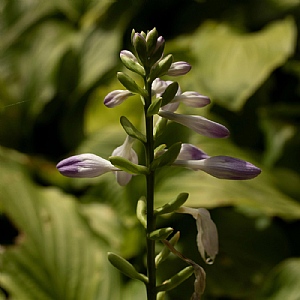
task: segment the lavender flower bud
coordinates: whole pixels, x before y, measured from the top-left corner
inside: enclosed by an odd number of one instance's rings
[[[173,62],[167,73],[167,75],[172,76],[178,76],[187,74],[191,69],[191,65],[186,62],[183,61]]]
[[[203,107],[209,104],[210,104],[210,99],[206,96],[200,94],[194,91],[188,91],[184,92],[175,97],[174,101],[179,102],[181,102],[190,107],[193,107],[198,108]]]
[[[229,130],[224,126],[220,124],[207,119],[201,116],[193,115],[184,115],[178,114],[164,110],[160,110],[158,114],[162,117],[174,121],[187,127],[202,135],[215,138],[224,138],[229,136]]]
[[[179,166],[185,167],[194,170],[201,170],[217,178],[222,179],[241,180],[245,180],[254,178],[260,174],[261,172],[260,168],[257,167],[250,163],[240,159],[227,156],[214,156],[203,159],[197,160],[177,160],[172,164]]]
[[[63,175],[68,177],[81,178],[90,178],[99,176],[110,171],[117,171],[118,169],[112,165],[109,161],[102,158],[94,154],[83,154],[72,156],[61,161],[56,166],[59,172]]]
[[[104,105],[108,107],[108,108],[112,108],[122,103],[129,97],[133,95],[130,91],[126,90],[114,90],[107,95],[104,100]]]

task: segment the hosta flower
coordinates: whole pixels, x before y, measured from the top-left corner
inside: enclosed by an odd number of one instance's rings
[[[179,87],[174,99],[171,101],[172,102],[161,109],[174,112],[178,107],[179,103],[183,103],[188,106],[198,108],[203,107],[211,103],[209,97],[200,94],[194,91],[187,91],[182,93],[180,87]],[[161,96],[165,90],[173,81],[165,81],[158,78],[153,81],[152,86],[152,94],[157,98]]]
[[[112,153],[112,156],[120,156],[127,159],[133,163],[138,164],[138,157],[136,152],[132,149],[132,144],[133,146],[134,139],[129,136],[127,136],[123,144],[115,149]],[[118,183],[122,186],[126,185],[131,180],[132,176],[132,175],[123,171],[117,171],[116,173],[115,171],[116,178]]]
[[[123,102],[129,97],[133,95],[130,91],[126,90],[114,90],[107,95],[104,100],[104,105],[110,108],[112,108],[116,106],[121,104]]]
[[[172,63],[170,68],[167,73],[167,75],[172,76],[178,76],[187,74],[191,69],[191,65],[186,62],[182,61],[180,61]]]
[[[163,110],[161,109],[158,114],[162,117],[166,118],[166,119],[174,121],[187,127],[202,135],[215,138],[224,138],[229,136],[229,130],[224,126],[220,124],[207,119],[201,116],[193,115],[187,115],[177,114],[169,111]]]
[[[85,154],[76,155],[65,159],[59,162],[56,167],[61,174],[68,177],[81,178],[89,178],[96,177],[108,172],[113,171],[119,170],[115,167],[107,160],[94,154],[87,153]]]
[[[197,237],[197,244],[199,252],[204,261],[209,264],[212,264],[218,252],[218,234],[217,229],[215,223],[211,219],[209,211],[203,208],[198,208],[198,209],[181,206],[176,212],[189,214],[193,216],[196,221],[197,228],[198,232]]]
[[[177,95],[176,95],[173,101],[174,102],[179,102],[183,103],[188,106],[197,108],[206,106],[206,105],[210,104],[210,99],[206,96],[200,94],[194,91],[187,91]]]
[[[201,160],[209,157],[205,152],[195,146],[191,144],[184,143],[181,145],[181,149],[179,155],[178,155],[176,160],[178,161],[193,160]]]
[[[259,168],[248,162],[240,159],[227,156],[209,156],[201,150],[194,146],[190,144],[183,144],[180,152],[178,156],[173,165],[185,167],[196,171],[201,170],[217,178],[222,179],[244,180],[251,179],[259,175],[262,172]]]

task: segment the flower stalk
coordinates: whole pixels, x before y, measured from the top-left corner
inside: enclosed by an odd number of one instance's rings
[[[182,115],[175,112],[181,103],[190,107],[200,108],[210,104],[210,98],[193,91],[181,92],[181,88],[177,82],[161,80],[161,75],[176,76],[185,75],[192,67],[186,62],[174,62],[171,54],[164,56],[164,48],[165,42],[155,28],[147,33],[132,33],[132,44],[135,51],[121,50],[120,58],[126,68],[143,78],[144,86],[140,86],[127,74],[120,72],[116,76],[126,90],[116,90],[109,93],[104,100],[104,105],[109,108],[113,108],[128,100],[133,95],[139,95],[144,109],[145,132],[140,132],[125,116],[121,117],[120,122],[127,136],[123,144],[114,150],[108,160],[91,153],[76,155],[63,160],[57,164],[57,168],[62,175],[79,178],[100,176],[109,172],[113,172],[118,183],[123,186],[128,184],[134,174],[145,176],[146,182],[146,188],[145,195],[141,197],[137,204],[137,218],[145,229],[147,253],[147,275],[139,273],[130,262],[116,254],[109,253],[108,258],[112,265],[130,278],[139,280],[145,284],[147,293],[147,300],[156,300],[185,280],[194,273],[195,277],[194,292],[191,299],[199,300],[205,289],[205,274],[204,269],[178,251],[174,247],[180,236],[178,231],[168,241],[167,239],[173,231],[171,227],[157,228],[156,220],[163,214],[178,213],[191,214],[196,221],[198,232],[196,241],[200,255],[206,264],[212,264],[218,252],[218,236],[217,229],[207,210],[203,208],[190,208],[182,205],[188,200],[189,193],[180,193],[177,198],[166,203],[158,208],[154,208],[155,176],[156,170],[163,167],[182,167],[196,171],[200,170],[219,179],[244,180],[251,179],[260,174],[260,169],[248,162],[228,156],[210,156],[194,145],[180,142],[175,143],[167,149],[165,144],[155,145],[155,138],[163,134],[168,122],[172,121],[187,127],[199,134],[212,138],[225,138],[229,136],[229,130],[222,125],[197,115]],[[189,266],[180,271],[162,283],[157,284],[156,273],[161,261],[165,260],[170,252],[186,262]],[[135,141],[144,144],[146,161],[144,165],[139,164],[137,154],[132,147]],[[162,242],[165,246],[161,252],[156,255],[156,242]],[[154,125],[154,114],[158,119]]]

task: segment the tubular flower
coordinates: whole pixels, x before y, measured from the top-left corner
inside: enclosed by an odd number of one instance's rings
[[[82,154],[69,157],[59,162],[56,167],[61,174],[68,177],[79,178],[90,178],[99,176],[103,174],[111,171],[115,171],[120,170],[115,167],[107,160],[94,154],[86,153],[87,154]]]
[[[172,102],[161,109],[174,112],[178,107],[179,103],[183,103],[188,106],[198,108],[203,107],[211,103],[209,97],[200,94],[194,91],[187,91],[182,93],[180,87],[179,87],[174,99],[171,101]],[[161,96],[165,90],[173,81],[164,81],[159,78],[158,78],[153,81],[152,88],[152,94],[154,94],[157,98]]]
[[[172,76],[178,76],[187,74],[191,69],[191,65],[186,62],[182,61],[180,61],[172,63],[170,68],[167,73],[167,75]]]
[[[197,229],[198,232],[197,237],[197,244],[199,252],[204,261],[208,264],[212,264],[218,252],[218,234],[217,229],[215,224],[211,219],[209,211],[203,208],[198,208],[198,209],[181,206],[176,212],[180,213],[184,213],[192,215],[196,221]]]
[[[201,116],[193,115],[187,115],[177,114],[169,111],[163,110],[161,109],[158,114],[162,117],[166,118],[166,119],[174,121],[187,127],[202,135],[215,138],[224,138],[229,136],[229,130],[224,126],[220,124],[207,119]]]
[[[129,136],[127,136],[123,144],[115,149],[112,153],[112,156],[119,156],[127,159],[133,163],[138,164],[138,156],[136,152],[132,149],[132,144],[133,146],[134,139]],[[118,171],[114,173],[116,174],[115,175],[118,183],[122,186],[128,184],[132,177],[132,174],[127,173],[123,171]]]
[[[104,100],[104,105],[108,107],[108,108],[112,108],[122,103],[129,97],[133,95],[130,91],[126,90],[115,90],[107,94],[107,95]]]
[[[209,157],[207,154],[200,149],[195,146],[191,144],[184,143],[181,145],[181,149],[179,154],[177,157],[176,161],[197,160],[201,160]]]
[[[185,167],[196,171],[201,170],[217,178],[221,179],[244,180],[255,178],[257,176],[261,173],[261,170],[257,167],[250,163],[240,159],[227,156],[215,156],[211,157],[196,147],[190,144],[183,144],[180,152],[178,156],[173,165]]]
[[[173,101],[176,102],[181,102],[188,106],[197,108],[206,106],[206,105],[210,104],[210,99],[206,96],[200,94],[194,91],[188,91],[184,92],[182,94],[176,95]]]

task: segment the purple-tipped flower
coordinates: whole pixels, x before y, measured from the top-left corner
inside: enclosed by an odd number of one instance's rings
[[[209,157],[205,152],[195,146],[191,144],[184,143],[181,145],[181,149],[179,155],[178,155],[176,160],[178,161],[191,160],[201,160]]]
[[[227,156],[217,156],[209,157],[206,153],[199,149],[195,146],[190,144],[182,144],[180,152],[176,160],[173,165],[185,167],[196,171],[200,170],[205,172],[217,178],[221,179],[244,180],[251,179],[257,176],[261,173],[260,169],[252,164],[243,160]]]
[[[196,209],[182,206],[176,211],[179,213],[184,213],[192,215],[196,221],[197,228],[198,232],[197,237],[197,244],[199,252],[204,261],[208,264],[212,264],[218,252],[218,234],[217,229],[215,224],[211,219],[209,211],[203,208]]]
[[[174,101],[175,102],[181,102],[190,107],[193,107],[198,108],[203,107],[209,104],[210,104],[210,99],[206,96],[200,94],[194,91],[187,91],[175,96]]]
[[[119,156],[129,160],[131,162],[135,164],[138,164],[138,157],[136,152],[132,149],[132,144],[133,146],[134,139],[129,136],[127,136],[123,144],[115,149],[112,154],[112,156]],[[123,171],[117,171],[115,173],[117,181],[121,186],[128,184],[132,177],[132,174],[127,173]]]
[[[61,174],[68,177],[81,178],[89,178],[96,177],[108,172],[113,171],[119,170],[115,167],[107,160],[94,154],[85,153],[87,154],[74,155],[59,162],[56,167]]]
[[[164,110],[160,110],[158,114],[162,117],[174,121],[187,127],[202,135],[215,138],[224,138],[229,136],[229,130],[224,126],[220,124],[207,119],[201,116],[193,115],[186,115],[178,114],[168,111]]]
[[[172,63],[170,68],[169,69],[167,73],[167,75],[172,76],[178,76],[187,74],[191,69],[191,65],[186,62],[182,61],[180,61]]]
[[[115,90],[107,94],[107,95],[104,100],[104,105],[110,108],[112,108],[122,103],[129,97],[133,95],[130,91],[126,90]]]

